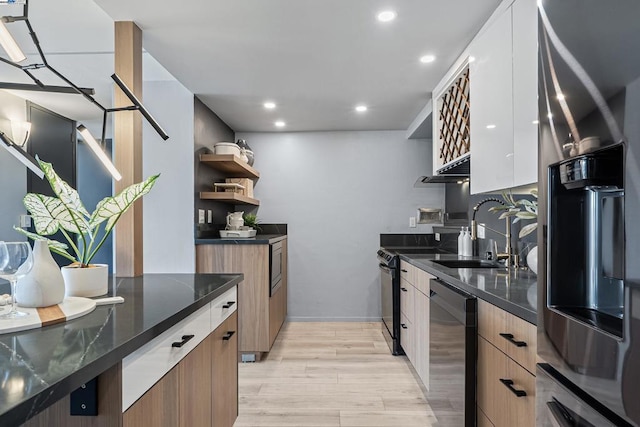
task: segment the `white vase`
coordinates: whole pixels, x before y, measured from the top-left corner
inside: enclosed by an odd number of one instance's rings
[[[538,264],[538,247],[536,246],[531,249],[527,255],[526,259],[528,267],[536,274],[537,274]]]
[[[108,290],[108,266],[105,264],[94,264],[86,268],[81,268],[76,265],[62,267],[62,274],[64,278],[66,292],[66,296],[93,297],[106,294]]]
[[[43,241],[35,241],[33,251],[33,268],[27,275],[18,281],[16,288],[16,301],[19,306],[35,308],[40,307],[45,307],[61,303],[65,295],[65,284],[60,269],[54,260],[52,256],[47,243]]]

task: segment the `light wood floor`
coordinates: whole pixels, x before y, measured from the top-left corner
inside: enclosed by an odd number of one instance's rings
[[[318,323],[297,322],[285,323],[267,359],[257,363],[239,364],[239,416],[234,427],[262,426],[386,426],[401,427],[438,425],[424,394],[405,357],[392,356],[380,330],[381,323]]]

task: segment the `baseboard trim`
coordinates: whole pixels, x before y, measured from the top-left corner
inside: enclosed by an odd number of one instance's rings
[[[312,317],[292,316],[288,316],[285,321],[292,322],[381,322],[381,317]]]

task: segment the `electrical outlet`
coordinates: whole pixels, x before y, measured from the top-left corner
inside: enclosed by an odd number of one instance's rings
[[[483,239],[485,238],[485,228],[484,224],[478,224],[477,229],[477,237]]]
[[[27,228],[31,227],[31,216],[24,214],[22,215],[20,215],[20,227],[23,228]]]
[[[207,223],[210,224],[212,223],[213,219],[212,210],[208,210],[207,213]]]
[[[204,224],[205,222],[205,210],[203,209],[199,209],[198,212],[198,223],[200,224]]]
[[[441,239],[440,233],[435,233],[435,239],[436,241],[440,241]]]
[[[409,227],[411,228],[415,228],[416,226],[416,217],[412,216],[409,219]]]

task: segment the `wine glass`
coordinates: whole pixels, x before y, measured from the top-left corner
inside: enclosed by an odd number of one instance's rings
[[[33,258],[31,248],[28,242],[0,242],[0,278],[10,281],[11,286],[12,302],[11,310],[7,314],[0,315],[0,319],[14,319],[28,315],[28,313],[17,311],[16,306],[16,286],[17,280],[27,275],[33,266]]]

